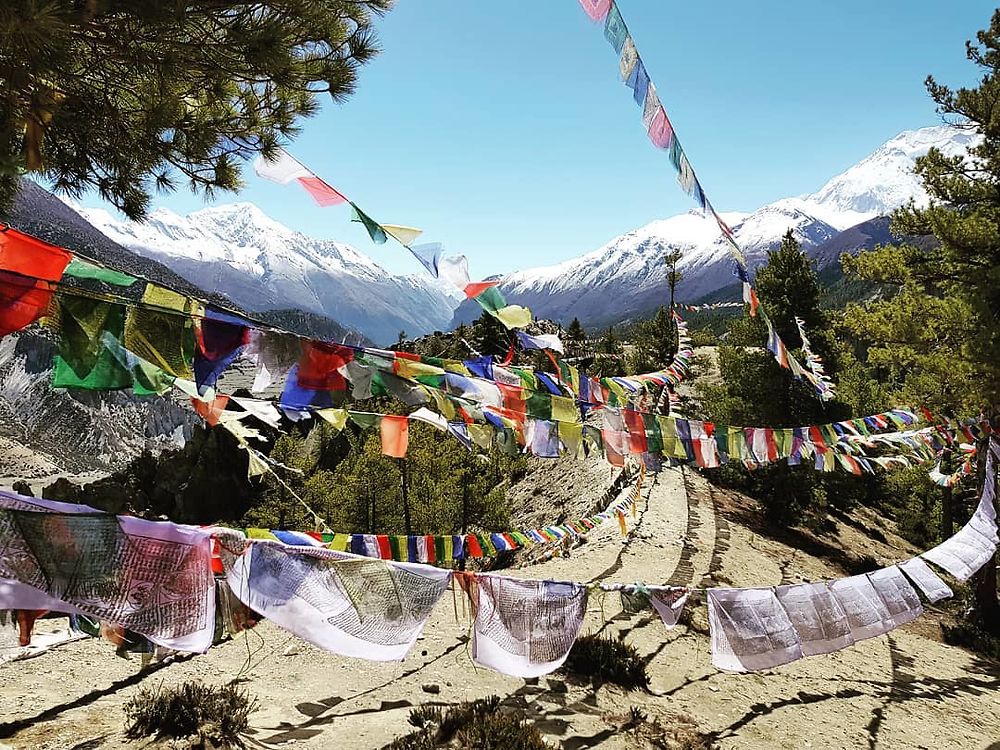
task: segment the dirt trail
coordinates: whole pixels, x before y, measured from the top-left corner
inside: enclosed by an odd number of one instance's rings
[[[704,605],[693,608],[692,624],[668,631],[652,613],[623,614],[617,594],[592,597],[585,631],[616,633],[635,646],[647,661],[652,684],[648,692],[625,693],[617,688],[592,689],[559,673],[528,682],[474,667],[467,652],[469,624],[460,595],[444,598],[406,662],[383,664],[341,658],[313,648],[268,623],[204,656],[181,660],[137,677],[138,662],[116,659],[107,643],[94,640],[76,642],[31,660],[0,667],[0,739],[11,748],[129,748],[121,736],[121,706],[142,684],[173,683],[195,678],[220,684],[244,672],[244,685],[260,699],[262,709],[252,717],[254,747],[377,748],[406,732],[409,708],[428,701],[449,704],[495,693],[537,723],[553,746],[570,749],[637,747],[635,736],[619,732],[620,716],[636,705],[652,718],[686,714],[721,748],[985,748],[1000,740],[1000,667],[937,641],[936,615],[930,611],[909,626],[832,655],[808,659],[763,674],[725,675],[711,667]],[[629,537],[623,542],[615,524],[604,524],[570,556],[511,571],[512,576],[559,579],[687,584],[758,585],[844,575],[830,560],[833,551],[845,548],[890,560],[906,554],[904,544],[885,530],[871,532],[881,521],[870,514],[850,526],[841,524],[817,557],[755,532],[741,522],[747,509],[688,470],[668,469],[647,479]]]

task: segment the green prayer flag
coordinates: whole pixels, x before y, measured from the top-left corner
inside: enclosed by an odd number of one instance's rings
[[[365,227],[372,241],[378,244],[384,244],[387,240],[387,234],[381,226],[363,212],[352,202],[350,204],[352,208],[352,221],[359,222]]]
[[[370,429],[378,426],[382,415],[373,413],[351,411],[349,414],[350,420],[363,429]]]
[[[123,335],[125,322],[125,306],[100,301],[85,297],[61,296],[59,300],[60,338],[59,352],[54,359],[52,386],[59,388],[80,388],[96,390],[110,390],[126,388],[134,384],[130,371],[121,365],[102,340],[102,335],[106,333],[117,340]]]
[[[551,396],[546,392],[538,390],[530,391],[523,391],[527,397],[525,401],[527,415],[535,419],[550,420],[552,416],[552,407]]]
[[[496,314],[501,309],[506,307],[506,301],[500,291],[494,286],[486,288],[473,299],[486,311],[492,314]]]
[[[63,274],[77,278],[101,281],[112,285],[126,287],[136,282],[136,278],[120,272],[102,267],[83,260],[77,257],[72,257]]]

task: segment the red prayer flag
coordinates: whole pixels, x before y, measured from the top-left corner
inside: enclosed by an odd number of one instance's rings
[[[624,414],[629,436],[629,449],[632,454],[640,454],[648,452],[648,444],[645,429],[645,425],[642,416],[639,412],[630,409],[626,409]]]
[[[466,534],[464,538],[466,546],[466,551],[467,557],[472,557],[476,558],[483,557],[483,552],[478,539],[474,534]]]
[[[389,538],[387,535],[376,535],[376,539],[379,551],[380,559],[389,560],[393,559],[392,555],[392,551]]]
[[[673,140],[674,136],[671,124],[662,105],[655,114],[650,124],[648,131],[648,135],[652,143],[659,148],[669,148]]]
[[[309,193],[317,204],[322,207],[341,204],[348,201],[345,197],[318,177],[299,177],[298,181]]]
[[[476,297],[487,289],[497,286],[500,281],[481,281],[477,282],[472,282],[464,286],[463,291],[468,299],[472,299]]]
[[[299,362],[297,377],[298,384],[302,389],[321,391],[345,391],[347,387],[346,378],[337,370],[354,359],[354,352],[351,348],[339,345],[305,340],[302,347],[302,355]]]
[[[436,552],[435,537],[432,535],[426,535],[424,538],[427,558],[427,562],[432,564],[436,562]]]
[[[218,424],[221,415],[225,410],[229,400],[229,395],[222,395],[215,398],[212,402],[208,402],[192,398],[191,401],[194,409],[210,426],[214,426]]]
[[[51,302],[53,291],[50,282],[25,277],[17,274],[0,271],[0,337],[26,327],[44,314]]]
[[[408,447],[408,426],[409,422],[407,416],[389,415],[383,415],[380,421],[380,428],[382,451],[384,455],[397,458],[405,458]]]
[[[47,281],[59,281],[72,256],[70,252],[25,234],[9,227],[0,230],[0,269]]]

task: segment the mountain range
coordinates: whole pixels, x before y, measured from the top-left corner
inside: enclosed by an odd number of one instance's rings
[[[77,213],[117,245],[153,261],[201,289],[223,296],[253,313],[293,309],[324,316],[379,343],[394,342],[400,329],[416,336],[473,320],[482,310],[428,274],[394,275],[348,244],[313,238],[277,223],[252,203],[236,203],[203,209],[184,216],[159,208],[143,224],[118,219],[104,209],[73,206]],[[587,326],[605,325],[645,315],[663,303],[666,288],[663,255],[670,250],[681,250],[679,298],[691,303],[733,284],[732,263],[714,222],[695,210],[653,222],[615,238],[597,250],[557,264],[521,270],[497,277],[508,303],[528,305],[537,316],[565,323],[576,316]],[[915,159],[934,145],[947,154],[964,153],[979,136],[967,130],[944,125],[903,132],[810,195],[780,199],[751,212],[723,212],[752,268],[761,265],[789,228],[822,271],[842,254],[890,240],[886,215],[910,200],[925,203],[926,196],[913,169]]]
[[[734,282],[733,264],[715,222],[696,210],[653,222],[618,237],[591,253],[554,265],[526,269],[499,277],[501,291],[510,303],[529,306],[537,316],[566,323],[575,316],[587,326],[608,325],[649,313],[666,301],[664,254],[677,249],[683,254],[678,268],[685,274],[676,291],[680,301],[695,302]],[[979,137],[969,131],[945,125],[901,132],[860,162],[829,181],[812,195],[781,199],[749,213],[725,212],[721,215],[732,228],[752,270],[763,263],[789,228],[821,271],[843,254],[890,240],[886,215],[911,200],[923,205],[928,198],[913,170],[915,159],[935,146],[948,155],[963,154]],[[472,303],[466,302],[457,309],[454,323],[468,322],[480,314]]]

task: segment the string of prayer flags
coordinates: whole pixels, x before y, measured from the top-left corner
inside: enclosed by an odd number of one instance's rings
[[[751,307],[751,315],[756,314],[759,304],[746,271],[746,260],[729,226],[724,222],[708,199],[658,96],[617,5],[614,1],[580,0],[581,6],[593,21],[605,20],[604,33],[605,37],[619,56],[619,71],[626,85],[632,89],[635,102],[642,110],[642,121],[651,142],[657,147],[666,150],[682,190],[693,198],[700,209],[714,218],[736,263],[737,272],[744,284],[744,299]],[[769,324],[769,334],[767,347],[781,366],[792,371],[796,378],[806,377],[816,389],[820,398],[826,400],[834,396],[829,381],[810,372],[804,371]]]
[[[812,351],[810,342],[806,335],[804,321],[796,315],[794,319],[801,341],[801,348],[805,358],[807,368],[811,371],[816,380],[822,387],[821,398],[828,400],[835,396],[834,386],[827,375],[821,358]]]
[[[309,193],[317,204],[322,207],[341,204],[348,202],[346,198],[281,148],[277,148],[274,157],[269,160],[260,155],[254,162],[254,170],[259,177],[278,184],[287,184],[296,180]]]

